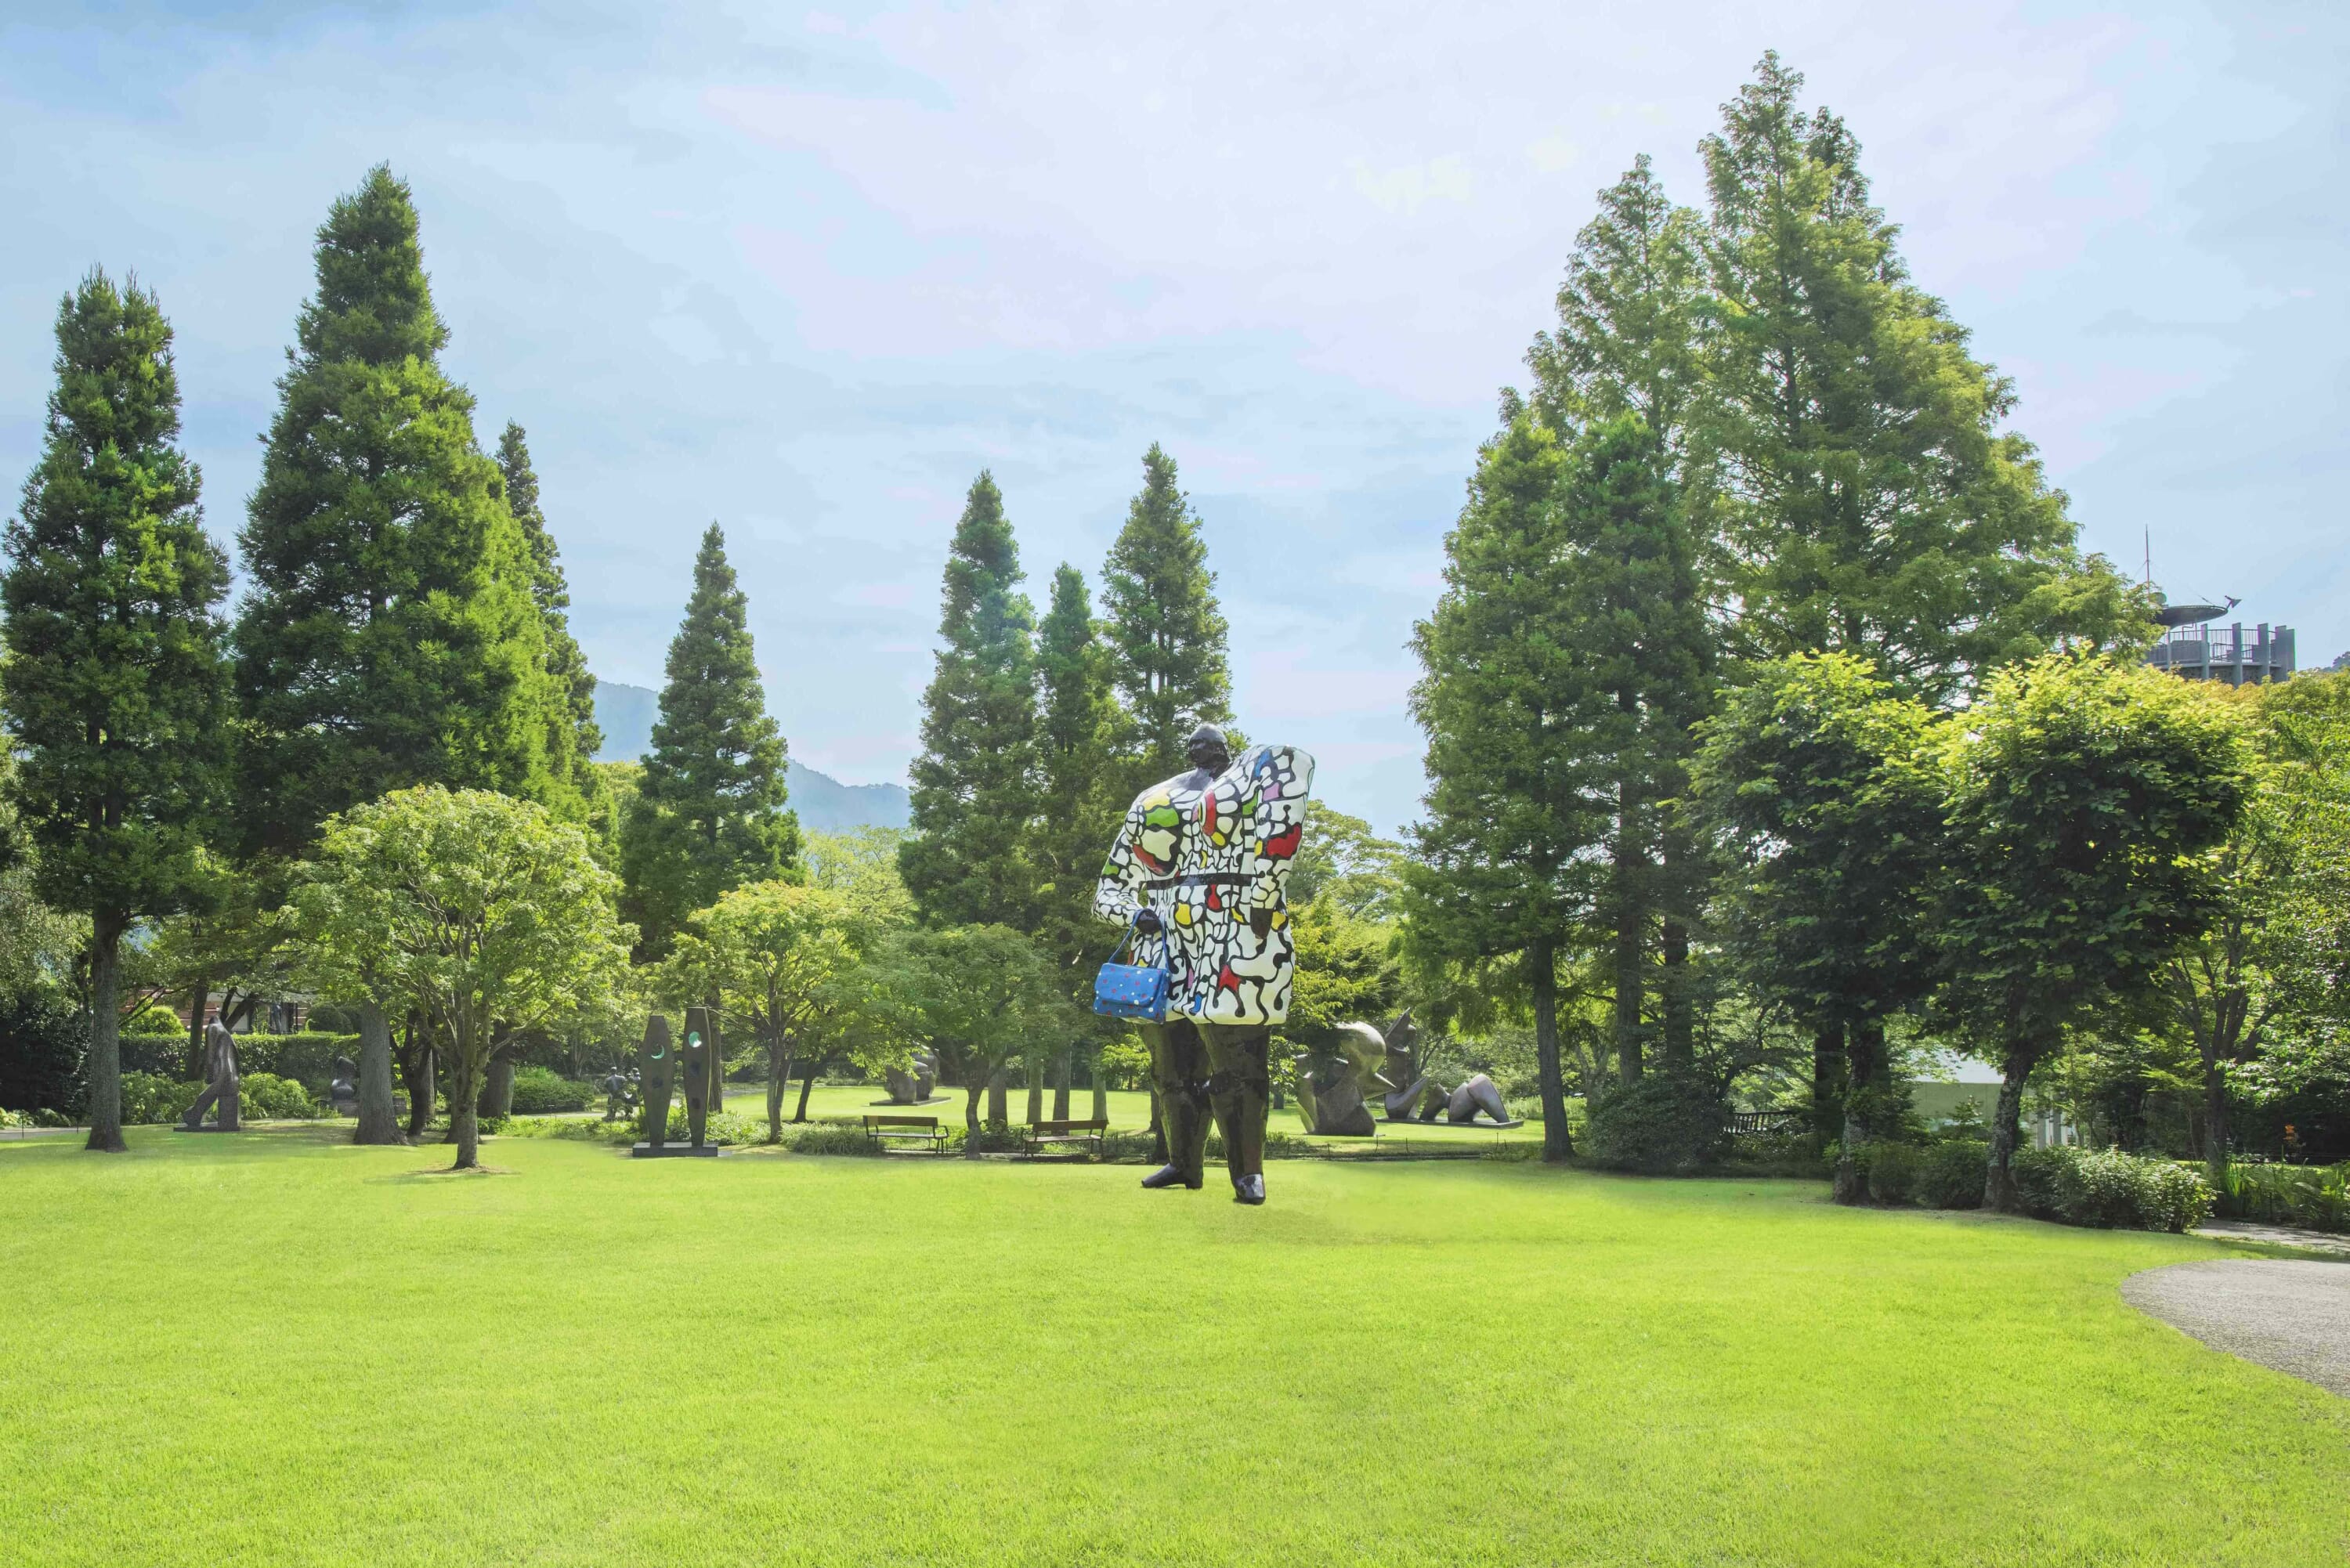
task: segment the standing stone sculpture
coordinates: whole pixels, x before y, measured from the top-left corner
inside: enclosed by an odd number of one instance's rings
[[[241,1131],[239,1078],[234,1037],[216,1017],[207,1023],[204,1033],[206,1088],[186,1113],[180,1125],[181,1130],[224,1132]],[[210,1127],[201,1125],[205,1110],[214,1109],[214,1122]]]
[[[693,1006],[687,1009],[685,1043],[680,1056],[684,1080],[690,1147],[697,1150],[705,1147],[707,1120],[713,1096],[713,1087],[723,1059],[714,1012],[705,1006]]]
[[[1326,1136],[1371,1137],[1376,1133],[1375,1122],[1366,1098],[1367,1086],[1382,1081],[1377,1076],[1386,1048],[1377,1032],[1358,1023],[1340,1026],[1330,1045],[1293,1057],[1296,1106],[1307,1132]]]
[[[1263,1148],[1271,1096],[1271,1030],[1288,1017],[1295,958],[1284,887],[1302,836],[1315,765],[1312,756],[1294,747],[1262,745],[1232,761],[1222,730],[1203,723],[1187,742],[1192,770],[1145,790],[1130,805],[1097,882],[1094,909],[1097,917],[1134,927],[1136,964],[1162,964],[1170,975],[1164,1023],[1138,1023],[1149,1051],[1170,1163],[1143,1180],[1146,1189],[1202,1188],[1204,1150],[1210,1115],[1222,1134],[1236,1202],[1263,1203]]]
[[[665,1142],[672,1085],[674,1055],[669,1021],[664,1014],[650,1014],[639,1050],[639,1076],[642,1091],[642,1126],[645,1137],[630,1151],[638,1158],[659,1157],[673,1147]]]

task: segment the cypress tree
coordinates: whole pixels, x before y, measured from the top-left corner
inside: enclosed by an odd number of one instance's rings
[[[199,471],[172,443],[179,430],[179,397],[168,325],[151,293],[93,271],[59,306],[56,388],[48,400],[46,446],[5,534],[5,711],[20,760],[10,784],[21,826],[36,847],[36,886],[50,903],[88,912],[92,919],[90,1026],[86,1072],[91,1149],[121,1150],[119,1007],[121,939],[135,918],[172,912],[201,898],[202,846],[224,788],[229,690],[219,607],[227,590],[227,562],[201,527]]]
[[[240,780],[248,847],[289,857],[307,853],[326,817],[394,789],[431,783],[494,789],[554,805],[571,786],[548,768],[549,712],[555,704],[524,535],[501,499],[499,472],[474,441],[472,395],[445,377],[436,359],[449,335],[432,303],[409,188],[380,165],[356,192],[337,201],[317,237],[317,294],[304,307],[241,543],[250,583],[235,631],[236,679],[251,749]]]
[[[667,657],[666,680],[638,792],[622,828],[623,913],[640,927],[639,958],[664,958],[684,921],[735,887],[786,877],[796,868],[800,836],[796,816],[786,808],[786,744],[766,709],[747,620],[747,603],[726,556],[723,532],[713,522],[703,535],[695,564],[692,593]]]
[[[521,531],[531,570],[531,595],[541,621],[547,672],[556,701],[548,711],[547,757],[550,773],[567,780],[583,808],[607,786],[592,763],[604,741],[593,709],[597,681],[568,625],[569,595],[556,545],[546,524],[523,427],[510,421],[501,434],[497,460],[508,509]]]
[[[2064,494],[2049,488],[2031,442],[1999,427],[2015,406],[2012,383],[1968,354],[1968,335],[1938,299],[1915,286],[1897,248],[1898,230],[1871,202],[1855,137],[1836,115],[1797,107],[1802,78],[1766,53],[1752,81],[1724,109],[1723,129],[1702,142],[1712,208],[1705,244],[1713,299],[1707,339],[1708,443],[1719,449],[1738,633],[1752,658],[1838,649],[1870,660],[1904,689],[1938,702],[1952,699],[1991,666],[2033,656],[2064,639],[2126,640],[2143,618],[2127,587],[2096,556],[2082,562]]]
[[[1225,622],[1218,605],[1199,520],[1178,486],[1176,463],[1155,443],[1144,457],[1145,486],[1131,502],[1128,519],[1103,568],[1103,598],[1108,623],[1114,683],[1132,724],[1135,752],[1128,783],[1134,787],[1186,770],[1185,741],[1199,723],[1232,722]]]
[[[923,695],[922,750],[911,767],[911,835],[900,847],[899,870],[922,918],[938,925],[997,924],[1029,929],[1033,926],[1037,878],[1030,859],[1030,823],[1036,812],[1036,659],[1032,643],[1033,607],[1017,587],[1023,579],[1014,537],[993,476],[983,470],[971,487],[944,566],[939,649],[933,679]]]
[[[1483,450],[1460,520],[1447,538],[1446,588],[1430,618],[1415,627],[1414,645],[1424,671],[1412,694],[1412,711],[1428,735],[1426,816],[1413,832],[1418,855],[1405,871],[1406,934],[1419,959],[1513,980],[1533,1006],[1546,1158],[1570,1156],[1557,1016],[1559,950],[1595,904],[1590,850],[1605,841],[1614,805],[1586,763],[1580,732],[1561,722],[1583,654],[1562,611],[1558,564],[1565,550],[1557,500],[1566,462],[1555,436],[1522,409]]]
[[[1039,940],[1060,974],[1072,976],[1081,993],[1091,988],[1094,971],[1077,960],[1099,950],[1101,928],[1091,909],[1102,852],[1112,837],[1124,805],[1115,752],[1119,718],[1110,687],[1109,658],[1082,573],[1064,562],[1055,573],[1048,611],[1039,628],[1037,641],[1040,696],[1037,754],[1040,808],[1035,820],[1035,846],[1031,857],[1039,878]],[[1067,1116],[1068,1048],[1055,1058],[1054,1116]],[[1106,1103],[1098,1065],[1092,1071],[1097,1116]]]

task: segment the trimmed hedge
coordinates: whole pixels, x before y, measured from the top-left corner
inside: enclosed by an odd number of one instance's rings
[[[2016,1152],[2011,1167],[2022,1205],[2036,1217],[2091,1227],[2182,1231],[2210,1217],[2214,1196],[2199,1170],[2171,1160],[2134,1156],[2116,1150],[2058,1146]]]
[[[205,1084],[133,1071],[121,1074],[121,1119],[125,1125],[166,1124],[179,1120],[204,1092]],[[265,1073],[239,1073],[239,1119],[317,1119],[328,1114],[300,1083]]]
[[[544,1066],[526,1064],[516,1067],[514,1077],[511,1113],[517,1116],[540,1116],[585,1111],[601,1093],[588,1084],[576,1083]]]
[[[296,1080],[315,1096],[323,1098],[330,1089],[335,1055],[359,1058],[359,1035],[307,1031],[289,1034],[240,1033],[234,1037],[240,1075],[263,1074]],[[124,1034],[120,1038],[123,1070],[132,1070],[177,1078],[192,1066],[189,1037],[184,1033],[170,1034]]]

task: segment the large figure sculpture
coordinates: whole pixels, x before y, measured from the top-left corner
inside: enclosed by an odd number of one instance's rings
[[[1388,1123],[1444,1123],[1508,1129],[1523,1124],[1510,1116],[1503,1097],[1486,1074],[1477,1074],[1450,1089],[1421,1068],[1417,1049],[1417,1032],[1407,1011],[1380,1030],[1358,1022],[1340,1025],[1331,1045],[1295,1057],[1299,1112],[1307,1132],[1326,1136],[1373,1136],[1376,1130],[1367,1101],[1378,1097]]]
[[[1284,894],[1287,874],[1300,844],[1314,769],[1313,757],[1292,747],[1256,746],[1233,762],[1221,729],[1202,724],[1187,744],[1193,769],[1146,790],[1131,805],[1098,880],[1094,911],[1106,919],[1132,924],[1138,933],[1135,963],[1161,963],[1170,975],[1165,1022],[1139,1024],[1149,1046],[1170,1161],[1142,1182],[1147,1189],[1201,1188],[1210,1115],[1223,1136],[1236,1202],[1263,1203],[1263,1148],[1271,1094],[1269,1055],[1271,1030],[1287,1017],[1294,975],[1294,950]]]
[[[206,1089],[186,1113],[180,1126],[182,1130],[229,1132],[241,1130],[239,1075],[234,1037],[216,1017],[208,1023],[204,1031]],[[208,1128],[200,1124],[206,1109],[214,1109],[214,1124]]]
[[[926,1105],[939,1097],[934,1093],[940,1071],[938,1057],[927,1048],[919,1048],[912,1054],[905,1066],[888,1068],[884,1076],[889,1096],[874,1104],[907,1106]]]

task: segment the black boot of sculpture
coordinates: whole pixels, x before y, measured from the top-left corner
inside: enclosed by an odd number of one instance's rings
[[[1201,1189],[1205,1183],[1201,1174],[1184,1172],[1175,1165],[1170,1164],[1142,1179],[1141,1185],[1144,1189],[1152,1190],[1179,1187],[1194,1190]]]
[[[1233,1179],[1234,1201],[1243,1205],[1260,1206],[1266,1201],[1264,1179],[1261,1173]]]

